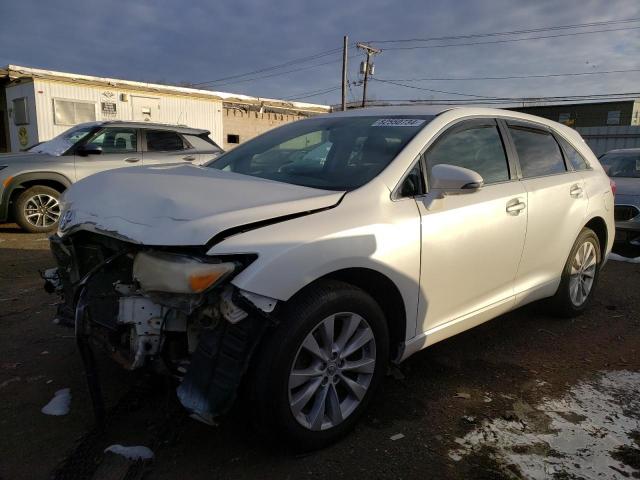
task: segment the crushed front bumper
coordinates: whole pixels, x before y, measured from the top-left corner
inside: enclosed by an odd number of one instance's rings
[[[177,391],[179,399],[195,418],[210,423],[230,408],[254,350],[273,319],[271,314],[256,307],[248,293],[244,295],[227,282],[202,293],[189,295],[149,293],[142,292],[132,276],[134,258],[144,247],[93,233],[82,232],[63,238],[53,235],[50,240],[51,248],[58,265],[57,271],[45,273],[46,288],[59,294],[61,298],[56,315],[61,324],[74,325],[78,346],[83,359],[97,419],[105,418],[92,348],[98,345],[126,369],[148,368],[173,375],[180,383]]]

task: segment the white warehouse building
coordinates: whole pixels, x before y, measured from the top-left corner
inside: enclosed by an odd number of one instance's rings
[[[150,121],[205,129],[211,131],[211,138],[223,148],[228,149],[276,126],[310,116],[330,112],[330,106],[257,97],[199,89],[75,74],[10,65],[0,69],[0,152],[17,152],[53,137],[79,123],[104,120]]]

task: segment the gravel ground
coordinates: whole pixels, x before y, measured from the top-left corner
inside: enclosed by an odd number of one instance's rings
[[[106,432],[95,432],[81,364],[71,330],[52,324],[54,298],[44,293],[38,271],[53,265],[45,235],[25,235],[12,226],[0,226],[0,377],[0,479],[43,478],[238,478],[567,478],[640,478],[640,265],[611,261],[605,268],[591,309],[579,319],[559,320],[547,316],[534,305],[510,313],[417,354],[389,374],[365,418],[351,435],[328,449],[299,457],[257,436],[246,421],[246,405],[237,407],[216,429],[187,419],[175,402],[172,386],[160,380],[124,373],[108,361],[101,361],[101,375],[110,414]],[[156,455],[150,463],[133,462],[103,450],[111,444],[150,446]],[[63,416],[48,416],[40,412],[58,390],[70,388],[70,413]]]

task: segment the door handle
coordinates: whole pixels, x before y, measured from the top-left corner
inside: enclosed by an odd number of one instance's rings
[[[140,159],[136,157],[127,157],[129,158],[125,158],[124,161],[130,163],[134,163],[140,161]]]
[[[571,186],[570,191],[570,196],[574,198],[577,198],[582,197],[583,191],[582,187],[576,184]]]
[[[183,156],[183,160],[188,161],[193,161],[197,158],[196,157],[192,155],[188,155],[184,157]]]
[[[506,208],[506,212],[511,215],[517,215],[523,210],[526,208],[526,204],[518,199],[515,199],[507,203]]]

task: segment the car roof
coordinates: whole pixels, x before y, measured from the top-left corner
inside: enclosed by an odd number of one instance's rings
[[[525,122],[533,122],[540,125],[545,125],[574,138],[579,135],[575,130],[563,124],[541,117],[519,112],[512,110],[471,106],[423,105],[409,106],[384,106],[355,109],[327,114],[330,116],[349,117],[354,116],[380,116],[387,115],[391,116],[406,115],[429,116],[437,116],[446,113],[454,118],[471,117],[476,116],[501,118],[521,120]],[[327,115],[321,115],[313,118],[322,118],[327,117]]]
[[[121,121],[122,120],[110,120],[106,121],[90,122],[81,125],[109,126],[111,125],[120,127],[152,129],[155,130],[160,130],[175,131],[179,133],[195,135],[205,134],[209,134],[210,130],[193,128],[182,125],[175,125],[159,123],[147,122]]]
[[[617,149],[613,149],[606,152],[605,154],[616,153],[616,154],[620,153],[624,154],[627,153],[631,153],[635,154],[636,153],[640,153],[640,146],[635,148]]]

